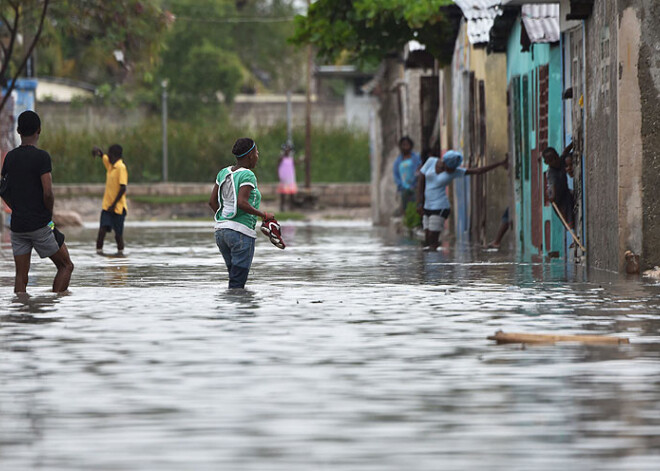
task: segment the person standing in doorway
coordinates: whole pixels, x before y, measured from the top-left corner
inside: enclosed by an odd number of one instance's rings
[[[58,293],[65,292],[68,288],[74,267],[64,240],[63,234],[56,229],[52,221],[54,202],[54,195],[52,185],[52,168],[51,157],[47,152],[36,147],[41,133],[41,120],[35,111],[25,111],[18,117],[18,132],[21,138],[21,145],[8,153],[3,164],[1,175],[7,180],[7,192],[3,198],[12,211],[10,227],[10,235],[16,270],[14,292],[18,294],[26,293],[32,252],[33,247],[41,258],[49,257],[58,269],[51,289]]]
[[[417,172],[422,164],[419,153],[413,151],[414,143],[410,137],[404,136],[399,141],[399,148],[401,152],[394,162],[393,169],[394,180],[400,196],[401,204],[401,211],[404,215],[408,204],[415,201],[415,192],[417,184]]]
[[[284,144],[282,147],[282,152],[279,159],[278,166],[278,172],[279,182],[277,191],[280,196],[280,211],[284,212],[287,208],[287,199],[289,204],[289,208],[291,208],[293,203],[293,196],[298,192],[296,178],[295,163],[292,146],[288,144]]]
[[[436,251],[438,247],[439,237],[445,222],[451,212],[451,205],[447,193],[447,187],[454,179],[461,178],[467,175],[480,175],[499,167],[508,165],[508,156],[500,162],[482,167],[466,169],[460,167],[463,157],[461,153],[454,150],[446,151],[442,159],[435,157],[429,157],[421,168],[418,189],[418,198],[417,209],[422,218],[423,228],[425,232],[424,250]]]
[[[568,186],[567,168],[566,162],[573,149],[573,145],[571,142],[564,150],[561,157],[553,147],[548,147],[542,151],[542,156],[543,160],[548,167],[547,174],[547,186],[546,190],[549,201],[554,202],[564,218],[570,227],[574,228],[574,198]],[[571,171],[572,169],[572,158],[571,160]]]
[[[214,212],[216,243],[224,259],[228,272],[230,289],[243,289],[247,281],[254,254],[256,235],[255,230],[257,219],[268,220],[274,218],[273,214],[260,211],[261,194],[257,187],[257,180],[253,170],[259,161],[259,152],[255,142],[248,137],[237,139],[232,149],[232,153],[236,159],[236,163],[221,170],[218,174],[210,196],[209,205]]]
[[[126,195],[128,180],[128,174],[126,166],[123,160],[123,149],[119,144],[113,144],[106,155],[98,146],[93,148],[92,155],[101,158],[106,170],[106,182],[96,246],[97,253],[103,256],[103,248],[105,236],[109,231],[114,231],[117,248],[116,256],[123,257],[125,246],[123,236],[125,218],[127,213]]]

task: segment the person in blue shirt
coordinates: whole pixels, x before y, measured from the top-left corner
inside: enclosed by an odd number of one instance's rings
[[[410,137],[404,136],[399,141],[399,148],[401,152],[394,162],[393,168],[394,180],[400,195],[402,212],[404,215],[409,202],[415,202],[415,197],[417,182],[417,172],[422,164],[419,153],[413,151],[414,143]]]
[[[425,250],[435,251],[438,247],[439,236],[446,220],[451,212],[451,205],[447,193],[447,187],[454,179],[461,178],[467,175],[480,175],[490,171],[500,166],[508,167],[508,155],[501,161],[487,166],[467,169],[460,166],[464,159],[460,152],[453,150],[448,150],[441,159],[437,157],[429,157],[420,170],[420,175],[418,187],[418,198],[417,209],[422,218],[423,228],[425,232],[425,239],[424,244]]]

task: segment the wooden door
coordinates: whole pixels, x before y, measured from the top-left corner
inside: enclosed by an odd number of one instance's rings
[[[434,134],[434,128],[439,107],[439,80],[438,76],[425,76],[420,78],[420,104],[421,130],[421,136],[422,140],[419,150],[430,149],[433,145],[431,138]]]
[[[515,215],[514,224],[516,231],[517,245],[521,253],[526,253],[524,236],[525,218],[525,207],[523,185],[523,170],[521,114],[521,80],[520,76],[516,76],[511,79],[508,92],[509,98],[508,106],[509,108],[509,126],[510,150],[513,163],[513,170],[514,182],[513,186],[515,206]]]
[[[543,242],[544,238],[543,215],[543,206],[549,204],[546,200],[545,195],[545,190],[543,168],[541,160],[542,156],[542,152],[548,145],[549,81],[549,68],[547,64],[537,69],[536,99],[537,107],[535,115],[531,118],[536,120],[537,139],[536,140],[536,148],[532,150],[531,157],[531,176],[532,222],[532,243],[537,249],[540,255],[544,251]]]

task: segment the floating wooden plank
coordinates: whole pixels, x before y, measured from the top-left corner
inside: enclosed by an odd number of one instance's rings
[[[495,340],[499,344],[519,343],[528,344],[553,344],[559,342],[572,342],[599,345],[611,345],[626,344],[630,343],[628,338],[593,335],[563,335],[547,334],[515,333],[513,332],[507,333],[499,331],[492,336],[486,337],[490,340]]]

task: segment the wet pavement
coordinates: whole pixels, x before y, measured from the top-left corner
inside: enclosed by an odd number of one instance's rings
[[[354,221],[288,225],[283,230],[290,247],[281,252],[260,236],[247,293],[227,293],[226,274],[208,223],[127,225],[127,259],[101,258],[94,253],[95,227],[66,232],[75,270],[70,295],[58,297],[48,292],[55,271],[49,263],[33,259],[30,299],[18,299],[12,294],[13,270],[6,234],[0,255],[0,469],[5,470],[403,470],[656,470],[660,468],[660,284],[599,272],[587,273],[556,260],[550,263],[519,262],[513,254],[460,248],[425,254],[414,244]],[[498,330],[568,334],[614,334],[631,338],[630,346],[498,346],[485,338]]]

